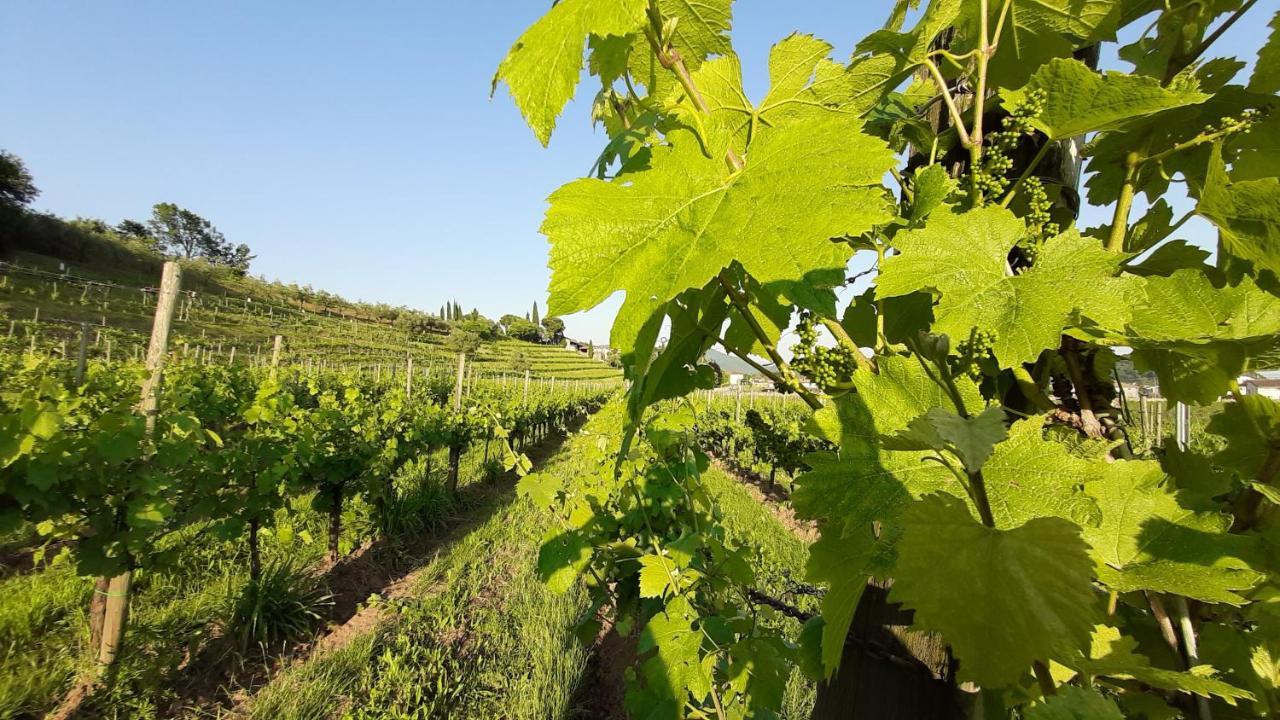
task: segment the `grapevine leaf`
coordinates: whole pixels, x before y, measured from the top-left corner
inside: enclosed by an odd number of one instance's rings
[[[830,242],[830,237],[857,235],[891,215],[879,183],[894,158],[882,142],[856,132],[856,123],[836,116],[799,121],[761,135],[752,145],[745,170],[726,175],[723,149],[708,159],[683,131],[673,132],[675,147],[655,148],[651,169],[626,175],[623,183],[583,178],[555,192],[542,229],[551,241],[551,312],[558,315],[591,308],[618,289],[664,302],[687,288],[702,287],[735,259],[761,283],[805,278],[808,274],[844,267],[851,252],[847,245]],[[763,213],[772,217],[769,223],[755,222]]]
[[[829,677],[837,667],[842,656],[845,642],[857,605],[865,589],[868,577],[867,568],[876,540],[869,522],[859,530],[846,535],[842,527],[824,527],[821,538],[811,546],[806,568],[806,576],[809,581],[827,584],[827,592],[822,601],[821,662],[825,676]]]
[[[1253,73],[1248,86],[1249,90],[1260,93],[1275,93],[1280,92],[1280,12],[1276,12],[1269,23],[1271,33],[1263,47],[1259,50]]]
[[[960,0],[938,0],[927,5],[924,12],[911,31],[903,33],[885,29],[874,33],[859,44],[840,84],[839,102],[845,109],[858,114],[863,114],[880,104],[883,99],[924,63],[933,42],[941,32],[952,25],[959,11]]]
[[[1134,680],[1159,689],[1185,692],[1204,697],[1219,697],[1232,706],[1241,699],[1253,700],[1252,694],[1215,678],[1212,667],[1201,664],[1183,672],[1154,667],[1147,657],[1137,652],[1138,641],[1130,636],[1123,635],[1119,629],[1105,625],[1097,625],[1094,629],[1088,659],[1081,656],[1066,662],[1071,667],[1092,676],[1100,676],[1122,680]]]
[[[1131,357],[1138,372],[1150,371],[1156,373],[1162,393],[1167,399],[1201,405],[1210,405],[1227,392],[1245,366],[1246,354],[1242,345],[1230,343],[1202,345],[1181,345],[1175,350],[1156,348],[1136,348]]]
[[[1035,518],[1017,528],[1002,530],[985,527],[975,520],[963,501],[948,495],[932,495],[912,505],[901,517],[904,533],[898,544],[898,556],[890,598],[914,609],[916,625],[942,633],[960,661],[959,677],[987,687],[1002,687],[1018,681],[1031,664],[1087,647],[1095,613],[1088,548],[1075,525],[1059,518]]]
[[[668,558],[656,555],[646,555],[639,560],[641,567],[639,574],[639,588],[641,597],[652,598],[662,597],[667,591],[678,592],[679,588],[674,583],[679,571],[675,564]]]
[[[675,22],[675,31],[669,38],[673,47],[690,71],[698,70],[707,58],[732,54],[729,32],[732,24],[731,0],[657,0],[657,6],[663,17]],[[658,63],[649,44],[641,32],[635,36],[630,62],[631,74],[655,97],[664,97],[670,88],[677,86],[676,76]]]
[[[1211,255],[1208,251],[1181,240],[1176,240],[1160,246],[1139,264],[1126,266],[1126,270],[1134,275],[1168,277],[1181,270],[1195,270],[1202,273],[1209,268],[1205,262]]]
[[[543,510],[549,509],[554,502],[557,494],[562,488],[562,480],[556,476],[544,473],[534,473],[526,475],[520,479],[517,485],[517,493],[523,497],[528,497],[535,506]]]
[[[1207,602],[1242,604],[1246,601],[1239,593],[1256,585],[1263,577],[1251,567],[1250,558],[1257,551],[1255,538],[1227,533],[1231,518],[1215,512],[1199,512],[1184,507],[1169,487],[1158,464],[1151,461],[1129,461],[1109,464],[1105,477],[1086,484],[1086,491],[1097,500],[1102,516],[1098,528],[1085,528],[1085,536],[1094,549],[1098,578],[1115,592],[1147,590],[1177,594]]]
[[[846,106],[848,75],[843,67],[828,58],[832,45],[810,35],[792,34],[772,47],[769,62],[770,88],[757,107],[747,96],[743,86],[741,65],[737,56],[731,54],[708,61],[692,76],[711,118],[704,123],[702,114],[680,89],[675,92],[669,104],[674,115],[686,124],[698,129],[705,140],[709,124],[730,134],[736,146],[747,146],[758,131],[806,117],[840,114],[856,117],[862,112]]]
[[[1028,709],[1025,716],[1027,720],[1124,720],[1124,716],[1112,700],[1103,696],[1095,689],[1068,686],[1062,688],[1058,694],[1047,698],[1043,703],[1037,704]]]
[[[913,190],[914,194],[909,217],[911,221],[918,222],[923,220],[936,210],[947,208],[946,199],[958,190],[958,181],[951,177],[942,166],[934,164],[916,172]]]
[[[1003,410],[998,407],[990,407],[974,417],[964,418],[942,408],[931,409],[924,417],[941,439],[947,443],[970,473],[978,472],[993,452],[997,444],[1007,437]]]
[[[1258,289],[1252,280],[1246,277],[1234,286],[1217,287],[1200,270],[1179,270],[1166,277],[1149,277],[1142,283],[1143,293],[1135,304],[1129,324],[1130,340],[1137,346],[1154,346],[1172,342],[1207,343],[1213,340],[1244,340],[1268,337],[1280,332],[1280,298]]]
[[[1116,323],[1126,313],[1127,282],[1114,277],[1121,256],[1106,251],[1095,241],[1081,238],[1074,230],[1044,242],[1035,266],[1017,276],[1010,272],[1006,254],[1024,234],[1023,223],[1002,207],[990,206],[961,214],[935,213],[923,228],[897,233],[893,245],[902,252],[885,260],[877,284],[878,294],[889,297],[932,288],[941,296],[935,309],[934,332],[950,335],[953,341],[968,338],[972,329],[993,332],[996,336],[992,350],[998,362],[1006,367],[1034,361],[1042,350],[1059,346],[1062,330],[1070,326],[1077,310],[1097,321]]]
[[[605,36],[629,34],[643,26],[646,3],[642,0],[561,0],[519,37],[499,66],[492,83],[495,91],[499,82],[506,82],[519,109],[543,145],[548,143],[558,115],[574,93],[583,64],[584,49],[589,35]]]
[[[1235,152],[1231,170],[1231,178],[1236,181],[1257,180],[1280,175],[1280,113],[1276,113],[1273,107],[1262,120],[1256,122],[1247,133],[1230,138],[1224,148],[1224,155],[1227,147]]]
[[[1218,227],[1223,245],[1227,251],[1262,268],[1280,274],[1280,178],[1272,177],[1234,182],[1227,176],[1220,144],[1215,144],[1210,159],[1204,187],[1196,211]]]
[[[1033,0],[1009,5],[1001,36],[992,40],[1000,49],[992,56],[988,70],[988,82],[1006,88],[1021,87],[1035,70],[1054,58],[1070,56],[1073,50],[1098,40],[1113,39],[1120,13],[1121,3],[1110,0]],[[953,50],[963,52],[977,46],[980,13],[978,4],[966,3],[957,24],[959,36]],[[989,7],[989,27],[995,27],[1001,6],[993,2]]]
[[[927,330],[933,322],[933,299],[931,293],[921,292],[886,298],[876,303],[875,288],[871,287],[854,299],[847,308],[841,320],[842,325],[860,347],[872,347],[877,344],[879,328],[877,324],[877,317],[883,309],[883,331],[885,339],[891,344],[904,344],[917,336],[918,332]]]
[[[584,571],[591,559],[592,548],[582,533],[574,531],[565,533],[546,539],[540,547],[537,567],[540,578],[553,592],[564,593],[570,588],[580,573]]]
[[[1035,517],[1059,517],[1083,526],[1096,525],[1100,516],[1096,503],[1082,491],[1084,483],[1095,477],[1101,460],[1088,460],[1072,455],[1064,444],[1044,438],[1044,417],[1034,417],[1014,423],[1009,433],[1009,438],[995,447],[995,452],[982,468],[993,517],[998,527],[1005,528],[1020,526]]]
[[[696,612],[685,597],[679,596],[671,600],[662,611],[652,617],[641,632],[636,649],[642,654],[657,649],[657,655],[645,662],[643,669],[651,687],[669,689],[677,699],[683,699],[685,692],[706,686],[707,679],[700,662],[701,634],[692,627]]]
[[[1011,104],[1023,103],[1032,90],[1043,90],[1047,95],[1044,110],[1030,122],[1054,141],[1093,132],[1123,129],[1137,120],[1170,109],[1203,102],[1211,96],[1190,88],[1165,88],[1156,79],[1115,72],[1100,74],[1076,59],[1056,58],[1040,68],[1022,89],[1008,93],[1006,101]]]
[[[1206,431],[1225,439],[1225,444],[1213,457],[1215,463],[1221,467],[1235,471],[1240,477],[1251,480],[1259,476],[1266,462],[1275,454],[1280,454],[1280,403],[1262,395],[1248,395],[1237,398],[1236,402],[1225,404],[1220,412],[1212,417],[1206,427]]]
[[[813,414],[810,430],[819,436],[843,448],[859,448],[864,442],[891,437],[906,429],[913,420],[934,408],[951,406],[951,400],[943,388],[933,381],[914,358],[898,355],[884,355],[877,358],[877,372],[859,368],[851,377],[857,389],[856,396],[843,396]],[[976,385],[967,378],[957,378],[957,385],[963,402],[969,407],[983,406],[983,399]]]

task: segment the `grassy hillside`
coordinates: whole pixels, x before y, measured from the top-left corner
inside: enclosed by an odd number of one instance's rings
[[[268,282],[195,261],[184,264],[183,294],[175,319],[171,345],[177,352],[196,353],[212,362],[267,362],[275,334],[283,337],[282,362],[359,368],[371,372],[402,371],[409,355],[413,357],[416,373],[448,374],[456,371],[455,354],[445,347],[446,330],[411,326],[396,319],[413,312],[403,308],[353,303],[321,291]],[[116,254],[99,252],[82,262],[28,252],[13,252],[0,266],[0,335],[10,342],[73,355],[77,350],[82,323],[88,323],[91,357],[134,358],[145,352],[159,280],[159,259],[141,249],[119,246]],[[578,380],[619,379],[621,371],[565,348],[504,339],[485,343],[473,358],[475,372],[515,373],[527,363],[533,377]]]

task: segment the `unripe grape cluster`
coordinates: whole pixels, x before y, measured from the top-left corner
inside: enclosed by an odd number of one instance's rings
[[[971,331],[969,338],[959,343],[957,349],[960,356],[960,367],[972,378],[977,380],[981,375],[980,361],[991,357],[997,337],[995,331],[975,329]]]
[[[799,341],[793,348],[792,367],[820,387],[832,387],[849,378],[857,366],[851,350],[842,346],[828,347],[817,344],[818,334],[815,321],[811,314],[806,312],[801,315],[796,331]]]
[[[1040,245],[1043,241],[1058,234],[1060,229],[1057,223],[1051,220],[1051,212],[1052,204],[1041,180],[1035,176],[1028,176],[1023,183],[1029,208],[1026,216],[1027,236],[1019,244],[1027,261],[1033,264],[1036,260]]]
[[[982,166],[971,170],[974,181],[983,194],[988,197],[1002,195],[1007,189],[1011,181],[1006,176],[1013,170],[1013,162],[1009,155],[1016,149],[1022,137],[1033,132],[1032,122],[1043,112],[1048,95],[1043,89],[1035,89],[1028,92],[1023,101],[1011,107],[1009,115],[1005,118],[1002,130],[988,134]]]

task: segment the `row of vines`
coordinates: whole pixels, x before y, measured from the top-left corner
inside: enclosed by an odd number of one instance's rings
[[[447,495],[457,495],[462,456],[469,450],[478,455],[479,473],[486,478],[530,469],[521,449],[564,430],[571,421],[598,408],[613,390],[606,384],[473,382],[465,398],[458,380],[375,377],[353,372],[209,364],[174,356],[166,363],[156,403],[145,403],[153,372],[141,363],[90,361],[85,366],[39,354],[16,343],[0,348],[0,538],[37,555],[37,569],[47,562],[72,563],[78,575],[97,578],[88,613],[90,629],[88,687],[108,679],[125,644],[132,580],[186,570],[187,564],[208,562],[204,547],[231,545],[249,569],[239,604],[252,607],[272,591],[273,567],[262,560],[261,540],[293,531],[299,511],[323,516],[328,564],[338,563],[353,546],[342,524],[353,501],[367,509],[369,536],[389,535],[402,526],[405,489],[394,481],[404,476],[431,477],[433,461],[442,464]],[[227,628],[242,635],[247,646],[276,641],[275,627]]]

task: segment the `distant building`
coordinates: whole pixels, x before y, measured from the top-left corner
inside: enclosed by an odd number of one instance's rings
[[[610,347],[606,345],[595,345],[589,341],[586,342],[574,340],[570,338],[565,338],[565,347],[582,355],[591,357],[596,360],[603,362],[607,362],[611,351]]]
[[[741,384],[744,382],[745,375],[743,373],[731,372],[726,375],[728,385],[735,386]]]
[[[1280,401],[1280,370],[1266,370],[1247,374],[1238,378],[1238,384],[1243,395],[1258,395]]]

